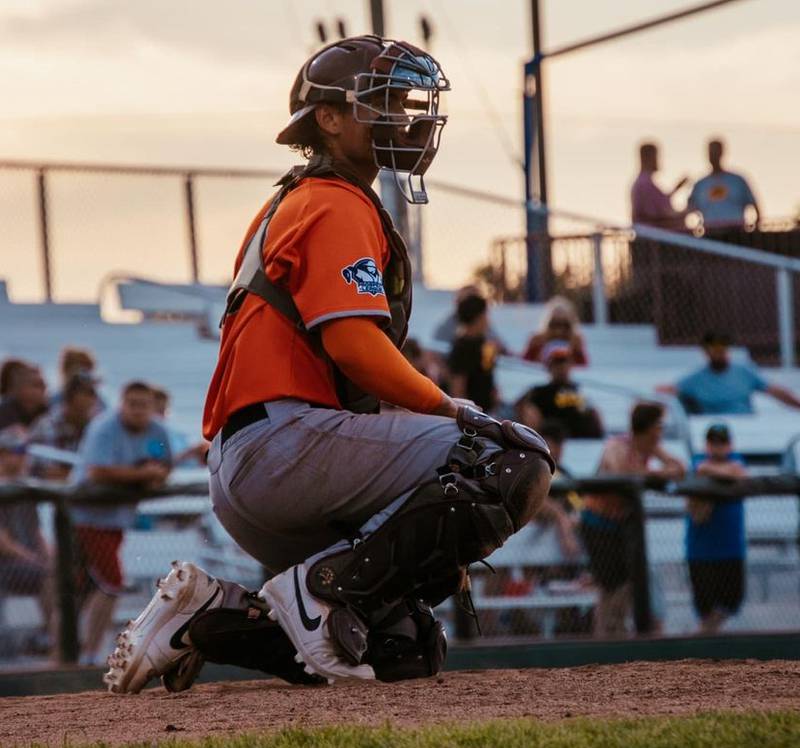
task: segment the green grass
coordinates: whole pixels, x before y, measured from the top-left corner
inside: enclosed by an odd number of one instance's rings
[[[665,717],[618,720],[575,719],[554,723],[541,723],[530,719],[498,721],[467,725],[434,726],[412,729],[390,727],[370,728],[343,726],[314,729],[286,729],[276,733],[209,738],[201,741],[190,741],[167,735],[157,745],[181,748],[530,748],[784,748],[800,746],[800,713],[777,712],[773,713],[712,713],[683,718]],[[152,748],[153,742],[126,744],[125,748]]]

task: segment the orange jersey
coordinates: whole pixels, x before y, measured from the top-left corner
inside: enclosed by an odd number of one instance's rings
[[[306,327],[310,330],[327,321],[343,317],[364,316],[392,319],[382,284],[382,273],[391,255],[376,208],[358,188],[340,179],[307,178],[286,196],[270,221],[263,249],[264,270],[272,282],[289,290]],[[238,311],[224,322],[218,362],[209,387],[203,417],[203,433],[209,440],[220,430],[231,413],[247,405],[286,397],[340,409],[331,363],[314,352],[306,334],[256,294],[249,293]],[[251,224],[237,257],[235,271],[239,269],[246,248],[269,208],[266,204]]]

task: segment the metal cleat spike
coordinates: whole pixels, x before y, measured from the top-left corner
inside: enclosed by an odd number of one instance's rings
[[[335,679],[333,678],[328,678],[327,681],[328,685],[333,686],[335,683]]]
[[[294,661],[299,664],[303,664],[303,659],[300,653],[297,653],[294,658]]]
[[[311,668],[310,666],[306,665],[304,668],[304,672],[308,674],[309,675],[315,675],[315,673]]]
[[[273,610],[269,610],[267,613],[268,618],[273,621],[277,622],[278,618],[277,614]]]

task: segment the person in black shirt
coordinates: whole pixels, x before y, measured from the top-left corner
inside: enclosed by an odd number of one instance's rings
[[[494,381],[494,369],[499,351],[497,343],[488,337],[489,324],[486,300],[477,294],[462,298],[457,307],[458,331],[448,358],[448,365],[451,373],[450,394],[456,398],[465,398],[471,400],[486,412],[492,411],[497,404],[497,394]]]
[[[537,430],[544,419],[556,421],[563,427],[569,438],[601,438],[603,434],[603,426],[598,412],[588,405],[577,384],[570,379],[572,356],[568,341],[552,341],[545,346],[542,356],[551,378],[547,384],[534,387],[525,394],[518,405],[523,423]]]

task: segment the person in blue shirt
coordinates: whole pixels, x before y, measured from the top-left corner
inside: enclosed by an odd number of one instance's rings
[[[717,502],[689,497],[686,524],[686,551],[695,609],[700,620],[700,633],[715,634],[727,619],[738,611],[745,593],[745,570],[746,544],[743,501]],[[741,457],[733,454],[729,429],[724,423],[710,425],[706,435],[706,453],[695,467],[697,475],[726,480],[737,480],[748,476]]]
[[[657,388],[659,392],[676,395],[688,413],[720,415],[749,414],[753,412],[752,397],[753,392],[763,392],[794,408],[800,408],[800,400],[789,389],[766,381],[754,366],[730,362],[729,348],[731,341],[727,334],[713,331],[704,333],[701,344],[708,361],[705,366],[679,380],[676,385],[664,385]]]
[[[143,382],[135,381],[127,384],[122,390],[120,406],[117,410],[97,416],[89,425],[79,448],[80,463],[74,468],[72,479],[76,484],[94,484],[146,491],[162,486],[170,472],[172,460],[168,433],[155,416],[155,399],[151,387]],[[133,527],[136,519],[136,502],[106,505],[96,502],[74,506],[72,513],[79,563],[78,586],[82,599],[82,610],[85,633],[81,655],[82,664],[99,664],[98,654],[105,632],[111,623],[117,597],[124,588],[120,552],[124,531]]]
[[[759,207],[751,189],[744,177],[724,169],[721,163],[724,152],[724,145],[721,140],[715,139],[708,142],[708,156],[712,171],[706,176],[695,183],[688,200],[688,210],[701,214],[705,228],[742,228],[745,224],[745,211],[748,206],[754,209],[756,226],[760,219]]]

